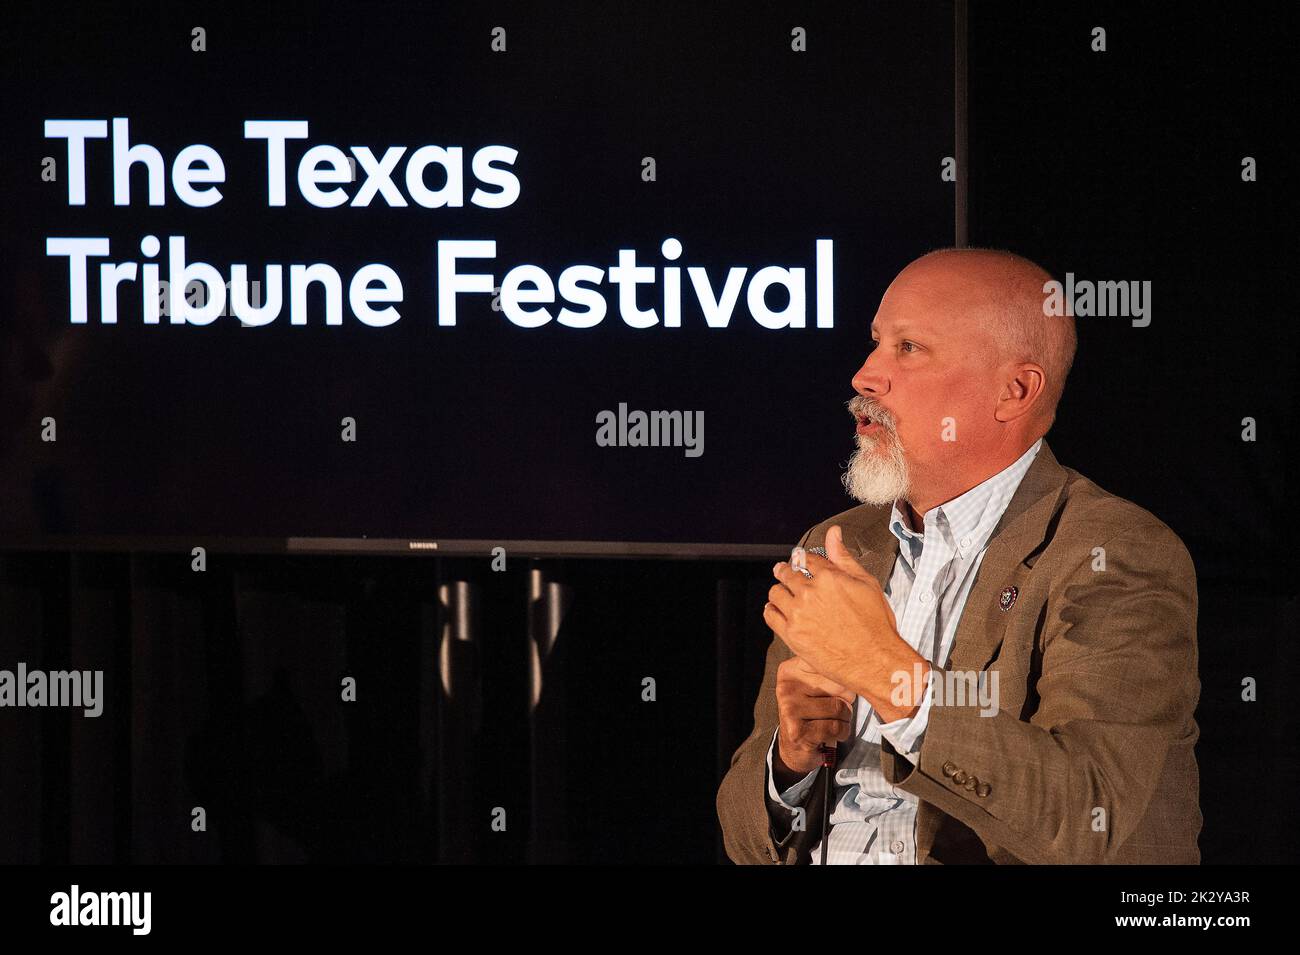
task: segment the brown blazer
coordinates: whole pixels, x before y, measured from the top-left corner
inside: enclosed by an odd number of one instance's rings
[[[1149,512],[1098,487],[1073,470],[1060,466],[1045,440],[989,541],[957,629],[948,670],[998,672],[998,712],[982,717],[980,704],[933,706],[916,767],[882,740],[881,768],[892,785],[917,796],[917,862],[922,863],[1082,863],[1199,864],[1199,781],[1194,749],[1199,730],[1193,716],[1199,695],[1196,631],[1197,597],[1194,565],[1180,539]],[[820,774],[807,800],[807,829],[783,834],[771,828],[766,801],[766,754],[778,721],[774,691],[777,666],[792,654],[774,635],[754,711],[754,730],[735,753],[716,798],[727,853],[736,863],[805,863],[819,838],[822,807]],[[882,584],[888,580],[897,552],[897,540],[887,528],[889,508],[862,504],[812,527],[799,543],[820,546],[830,525],[840,523],[847,547]],[[1016,600],[1004,611],[998,598],[1006,587],[1017,588]]]

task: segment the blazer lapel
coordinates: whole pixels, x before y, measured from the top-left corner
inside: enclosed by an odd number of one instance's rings
[[[1044,441],[991,536],[962,612],[948,665],[949,669],[983,669],[997,652],[1015,604],[1007,611],[1001,610],[1000,597],[1006,587],[1024,588],[1023,578],[1031,570],[1025,560],[1036,551],[1046,536],[1048,526],[1064,486],[1066,474]]]
[[[859,505],[811,529],[800,544],[806,548],[825,547],[825,534],[831,525],[838,524],[841,528],[845,547],[860,565],[875,577],[883,588],[889,579],[898,550],[898,541],[889,530],[888,525],[891,508],[872,505]]]
[[[875,577],[882,589],[888,584],[898,553],[899,540],[887,529],[884,535],[875,534],[863,539],[855,553],[855,557],[860,565]]]

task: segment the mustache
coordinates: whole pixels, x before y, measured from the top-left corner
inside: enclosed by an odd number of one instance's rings
[[[855,420],[867,419],[880,424],[889,432],[896,433],[896,422],[892,414],[881,404],[876,399],[862,395],[856,395],[846,402],[846,407]]]

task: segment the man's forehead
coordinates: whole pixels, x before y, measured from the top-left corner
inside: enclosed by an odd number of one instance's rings
[[[899,335],[932,330],[944,326],[943,316],[927,310],[914,314],[899,314],[882,306],[871,323],[870,330],[873,334],[892,334]]]
[[[888,334],[952,332],[969,323],[962,320],[975,310],[968,288],[956,287],[948,283],[897,282],[887,290],[871,324],[872,334]]]

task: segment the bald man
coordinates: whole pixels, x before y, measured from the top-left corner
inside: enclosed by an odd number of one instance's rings
[[[857,446],[843,479],[847,490],[861,504],[810,528],[788,562],[777,563],[763,617],[773,632],[750,735],[736,752],[718,791],[717,806],[728,855],[738,863],[920,864],[959,863],[1199,863],[1200,812],[1194,711],[1198,697],[1195,567],[1180,539],[1153,515],[1057,463],[1046,441],[1077,345],[1073,317],[1043,308],[1051,275],[1024,258],[998,250],[940,250],[912,262],[889,285],[871,327],[872,350],[853,379]]]

